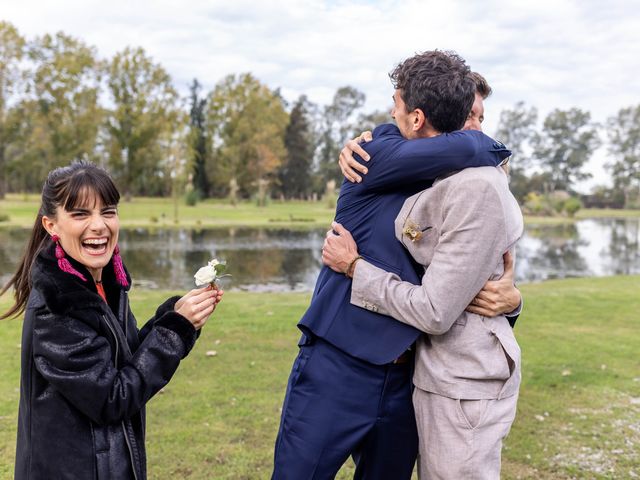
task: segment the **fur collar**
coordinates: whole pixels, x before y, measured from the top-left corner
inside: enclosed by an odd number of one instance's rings
[[[87,280],[85,281],[74,275],[62,271],[58,266],[53,242],[49,242],[35,258],[31,271],[31,280],[32,288],[37,289],[42,295],[47,306],[52,313],[63,314],[71,309],[94,308],[105,308],[105,303],[97,292],[95,284],[87,268],[69,256],[66,257],[76,270],[84,275]],[[112,260],[103,269],[102,280],[110,305],[116,305],[122,291],[127,291],[129,287],[125,288],[116,283]],[[130,286],[131,278],[125,267]]]

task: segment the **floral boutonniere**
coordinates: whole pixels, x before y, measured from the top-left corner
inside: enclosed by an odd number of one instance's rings
[[[196,286],[201,287],[209,284],[217,289],[219,280],[224,277],[230,277],[231,275],[225,273],[227,266],[225,261],[219,261],[216,259],[212,259],[208,264],[197,271],[194,276]]]
[[[408,237],[413,243],[421,239],[423,234],[421,229],[419,225],[408,219],[402,233]]]
[[[424,233],[431,229],[433,227],[429,226],[423,228],[418,224],[414,222],[410,219],[407,219],[403,228],[402,233],[410,239],[414,243],[422,239]]]

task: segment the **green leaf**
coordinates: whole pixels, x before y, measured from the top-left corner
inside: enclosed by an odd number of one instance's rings
[[[221,262],[215,266],[216,276],[219,276],[225,272],[227,268],[226,262]]]

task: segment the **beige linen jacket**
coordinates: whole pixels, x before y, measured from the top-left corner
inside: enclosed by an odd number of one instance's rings
[[[396,237],[403,243],[416,261],[425,267],[421,285],[416,286],[363,260],[357,262],[353,280],[351,303],[395,318],[428,334],[420,337],[416,346],[416,366],[413,383],[420,389],[456,399],[498,399],[517,394],[520,381],[520,349],[507,319],[503,316],[488,318],[463,311],[487,281],[503,274],[503,253],[514,248],[523,231],[523,219],[519,206],[509,190],[506,173],[499,166],[466,169],[436,182],[434,186],[407,199],[395,222]]]

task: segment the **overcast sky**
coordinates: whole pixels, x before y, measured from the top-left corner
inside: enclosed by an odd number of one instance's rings
[[[542,118],[553,109],[577,107],[590,111],[594,120],[602,123],[621,108],[640,103],[640,6],[637,0],[573,0],[541,0],[521,2],[447,0],[358,1],[326,0],[235,0],[129,1],[61,0],[0,0],[0,19],[11,22],[28,38],[61,30],[95,46],[100,56],[109,57],[126,46],[141,46],[170,72],[176,87],[184,93],[194,76],[209,90],[228,73],[250,72],[272,88],[280,87],[286,99],[293,100],[303,93],[316,103],[327,104],[338,87],[351,84],[366,94],[365,111],[390,107],[392,90],[387,74],[399,61],[419,51],[437,48],[457,50],[473,69],[487,77],[495,92],[486,103],[485,132],[494,133],[500,111],[521,100],[538,108]],[[604,150],[597,153],[589,166],[601,184]]]

